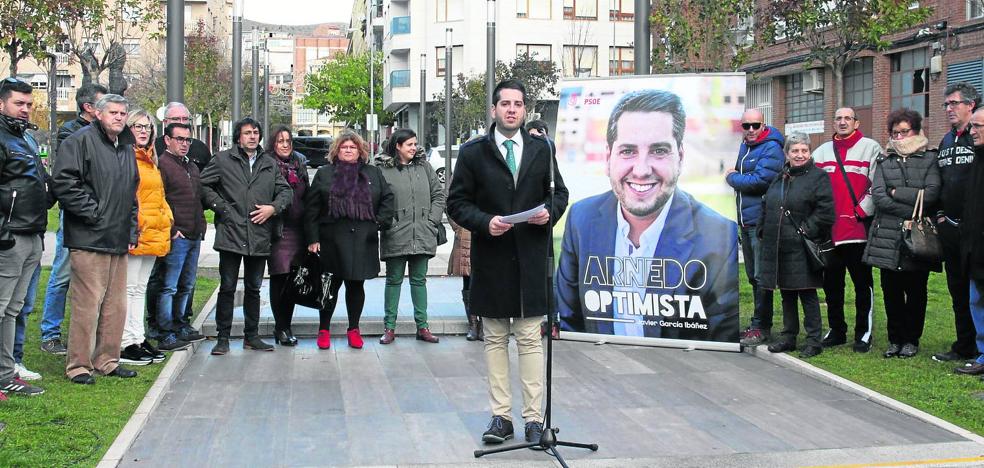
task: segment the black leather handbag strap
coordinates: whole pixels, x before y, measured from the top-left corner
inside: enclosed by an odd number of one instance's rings
[[[850,182],[846,173],[845,167],[842,162],[839,156],[837,154],[835,149],[834,152],[834,156],[846,185],[847,188],[854,205],[855,211],[859,205],[859,202],[854,192],[853,187]]]

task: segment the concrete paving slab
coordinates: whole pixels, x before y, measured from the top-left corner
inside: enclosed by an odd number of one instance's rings
[[[525,450],[473,459],[472,450],[484,447],[479,438],[489,419],[481,344],[449,336],[436,345],[403,338],[388,346],[369,341],[363,350],[348,349],[343,338],[335,339],[331,350],[316,350],[312,339],[303,339],[297,348],[278,347],[274,353],[246,352],[233,340],[233,353],[219,357],[207,355],[208,345],[199,348],[156,409],[122,460],[121,466],[156,466],[167,463],[176,449],[188,466],[245,464],[251,466],[557,466],[543,453]],[[568,376],[554,380],[554,424],[562,429],[560,439],[600,444],[598,453],[562,447],[561,453],[576,466],[791,466],[868,462],[946,460],[940,466],[971,466],[984,463],[984,445],[793,369],[746,354],[703,352],[566,342],[556,342],[555,367]],[[519,381],[513,376],[515,404],[511,415],[521,431]]]

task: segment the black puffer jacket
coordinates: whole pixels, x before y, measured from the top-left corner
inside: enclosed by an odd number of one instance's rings
[[[966,202],[963,213],[963,221],[960,226],[961,234],[961,253],[962,261],[970,277],[977,281],[984,281],[984,147],[975,147],[975,159],[971,166],[966,195]]]
[[[103,129],[102,125],[95,123],[75,132],[62,143],[53,170],[53,189],[64,214],[64,244],[67,248],[118,255],[128,253],[128,244],[137,244],[137,208],[136,193],[139,182],[139,176],[133,146],[135,139],[127,126],[118,137],[117,145],[113,143]]]
[[[915,259],[903,252],[902,237],[902,222],[911,218],[919,189],[924,189],[924,216],[934,217],[940,193],[940,176],[936,151],[917,151],[905,158],[890,148],[887,153],[877,158],[872,190],[876,211],[862,260],[866,263],[875,267],[900,271],[913,271],[924,270],[941,271],[940,263],[929,263]]]
[[[795,167],[785,164],[781,173],[772,183],[763,197],[761,215],[757,226],[760,238],[761,257],[759,261],[759,285],[767,289],[795,290],[820,288],[823,282],[822,270],[814,270],[810,267],[802,237],[797,228],[798,223],[809,238],[815,241],[822,241],[830,238],[830,230],[835,220],[834,202],[830,179],[824,171],[817,168],[811,160],[802,166]]]
[[[53,203],[48,191],[48,176],[43,167],[37,154],[36,145],[28,141],[29,136],[24,131],[23,121],[17,121],[4,115],[0,120],[0,224],[6,223],[6,229],[21,235],[42,233],[46,230],[47,220],[47,210]],[[16,203],[13,198],[13,192],[17,193]],[[13,203],[13,216],[11,216],[11,207]]]
[[[251,171],[248,158],[238,145],[216,154],[201,175],[202,195],[205,208],[210,209],[215,213],[216,237],[213,249],[248,256],[270,256],[275,221],[273,217],[262,224],[256,224],[251,221],[249,213],[257,209],[255,205],[273,205],[276,214],[280,214],[290,205],[293,193],[273,159],[263,154],[258,153]]]

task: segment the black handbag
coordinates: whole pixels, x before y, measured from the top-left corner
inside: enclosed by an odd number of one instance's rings
[[[439,246],[444,244],[448,242],[448,237],[445,229],[443,223],[439,223],[437,226],[437,245]]]
[[[824,270],[831,260],[830,257],[833,255],[834,245],[833,241],[829,239],[818,242],[809,238],[802,224],[797,222],[792,216],[789,210],[784,210],[783,214],[792,222],[801,238],[806,252],[807,261],[812,271]]]
[[[16,242],[12,232],[9,229],[9,219],[12,217],[17,196],[17,192],[15,189],[12,193],[12,198],[9,210],[7,216],[0,219],[0,251],[8,250],[14,247]]]
[[[920,188],[918,192],[911,219],[904,221],[902,225],[902,238],[904,246],[910,256],[920,260],[931,262],[940,262],[942,255],[942,250],[935,224],[930,218],[923,216],[924,196],[924,190]]]
[[[324,272],[320,257],[316,254],[304,251],[299,262],[293,262],[288,277],[281,294],[296,304],[320,310],[327,307],[332,298],[330,288],[332,273]]]

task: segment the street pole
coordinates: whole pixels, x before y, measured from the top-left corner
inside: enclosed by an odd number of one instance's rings
[[[167,0],[167,32],[166,55],[166,96],[168,102],[184,102],[184,63],[183,59],[184,53],[184,0]]]
[[[426,116],[426,53],[420,55],[420,98],[418,124],[418,133],[417,138],[419,147],[426,148],[426,126],[425,122]]]
[[[375,124],[379,121],[375,119],[375,112],[374,105],[375,95],[374,90],[375,86],[374,73],[374,34],[373,17],[375,14],[375,1],[371,0],[370,3],[368,19],[369,39],[369,72],[370,86],[369,95],[370,99],[369,108],[371,117],[367,120],[367,128],[369,140],[369,144],[371,156],[375,155],[377,151],[375,141]]]
[[[651,72],[651,37],[649,19],[651,9],[650,0],[635,0],[634,37],[634,61],[635,75],[649,75]]]
[[[264,95],[263,118],[263,134],[265,139],[270,137],[269,133],[270,125],[270,75],[270,54],[267,43],[264,44],[265,54],[264,72],[265,80]]]
[[[57,132],[58,128],[56,124],[57,120],[57,58],[52,48],[49,58],[48,81],[48,96],[49,118],[49,134],[48,167],[49,171],[53,171],[53,163],[56,156],[58,143]]]
[[[259,118],[259,35],[259,31],[253,27],[252,34],[252,98],[251,105],[252,105],[250,114],[255,118]]]
[[[241,119],[242,82],[242,12],[244,0],[234,0],[233,7],[232,69],[232,111],[231,113],[233,124]]]
[[[446,28],[445,55],[445,154],[445,183],[447,187],[451,179],[451,151],[453,134],[451,127],[451,112],[452,108],[451,104],[452,96],[451,86],[452,54],[452,28]]]
[[[496,5],[495,0],[487,0],[487,53],[486,76],[486,114],[485,125],[486,129],[491,128],[492,120],[490,109],[493,107],[493,98],[492,94],[495,86],[495,53]]]

